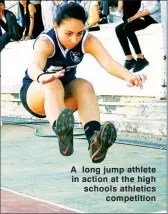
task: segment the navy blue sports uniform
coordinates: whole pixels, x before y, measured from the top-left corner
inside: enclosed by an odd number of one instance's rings
[[[53,28],[50,28],[50,29],[41,33],[40,35],[46,36],[52,43],[54,47],[54,51],[52,55],[53,56],[48,57],[45,68],[44,67],[44,72],[48,72],[49,69],[50,71],[51,66],[55,68],[52,68],[56,71],[62,70],[64,67],[65,71],[65,76],[59,79],[64,83],[70,81],[70,80],[75,78],[76,70],[77,65],[82,61],[84,54],[83,49],[83,45],[85,40],[87,36],[87,32],[85,31],[81,40],[77,46],[76,46],[72,49],[64,49],[60,43]],[[27,83],[31,83],[32,81],[28,75],[27,70],[26,70],[24,79],[23,80],[23,84]],[[37,41],[35,41],[34,46],[36,42]]]
[[[65,75],[62,77],[60,79],[63,84],[65,84],[76,78],[76,70],[77,66],[82,60],[84,56],[84,52],[83,48],[88,32],[84,31],[82,38],[78,45],[76,46],[72,49],[64,49],[62,45],[60,43],[54,30],[54,28],[51,28],[47,30],[42,32],[39,36],[41,36],[41,35],[46,37],[50,40],[54,47],[54,50],[52,55],[48,57],[45,67],[43,71],[46,72],[56,71],[55,72],[65,69]],[[23,79],[23,85],[20,91],[20,97],[23,105],[28,112],[37,117],[41,118],[45,117],[36,114],[28,107],[26,98],[27,92],[28,89],[33,80],[29,77],[27,70],[26,69],[25,75]],[[33,47],[34,48],[36,41],[39,37],[35,40]]]

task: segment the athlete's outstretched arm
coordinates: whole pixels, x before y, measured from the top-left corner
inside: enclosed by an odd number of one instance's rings
[[[89,34],[85,42],[84,47],[84,51],[87,53],[91,54],[99,63],[106,71],[114,76],[115,76],[128,82],[128,86],[134,86],[134,85],[142,87],[142,83],[145,81],[146,77],[143,75],[134,75],[121,65],[119,63],[112,59],[107,50],[106,50],[98,39],[92,35]]]
[[[43,70],[46,64],[47,60],[47,58],[53,54],[54,48],[51,42],[46,38],[41,36],[36,42],[34,47],[32,59],[29,66],[28,67],[28,73],[31,79],[35,81],[37,81],[37,77],[44,72]],[[40,82],[43,84],[45,84],[54,80],[57,78],[62,77],[64,74],[64,70],[60,71],[55,74],[49,74],[40,76],[39,81]]]
[[[45,38],[40,38],[36,41],[35,46],[33,52],[32,59],[29,66],[28,67],[28,73],[31,79],[36,81],[39,74],[43,73],[43,70],[46,64],[47,59],[50,54],[50,53],[52,50],[52,45],[50,48],[50,45],[47,39]]]

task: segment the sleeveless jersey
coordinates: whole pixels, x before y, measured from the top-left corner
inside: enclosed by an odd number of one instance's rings
[[[52,43],[54,47],[54,51],[52,55],[49,57],[48,58],[44,69],[43,70],[44,72],[48,72],[51,70],[56,72],[62,70],[63,68],[65,69],[65,73],[64,77],[60,78],[60,79],[62,82],[63,83],[67,82],[75,77],[77,64],[78,65],[81,62],[84,56],[84,47],[83,49],[84,43],[88,34],[88,32],[84,31],[82,38],[78,45],[76,46],[72,49],[64,49],[62,45],[60,43],[54,30],[54,28],[51,28],[47,30],[42,32],[39,36],[43,35],[44,36],[48,38]],[[29,76],[27,71],[26,69],[25,76],[23,79],[23,84],[29,84],[33,81]],[[36,39],[33,46],[33,50],[35,44],[37,39]]]

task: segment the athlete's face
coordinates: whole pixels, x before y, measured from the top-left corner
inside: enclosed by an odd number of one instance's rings
[[[57,34],[58,38],[60,42],[65,48],[70,49],[74,48],[77,44],[81,41],[85,25],[84,25],[82,21],[75,19],[72,18],[65,20],[58,26],[55,22],[54,24],[54,28]]]

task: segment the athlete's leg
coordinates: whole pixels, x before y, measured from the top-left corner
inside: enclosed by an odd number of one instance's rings
[[[27,102],[30,109],[37,114],[46,115],[51,123],[56,120],[60,122],[64,125],[63,121],[67,121],[62,119],[62,115],[58,116],[61,110],[66,106],[74,111],[78,109],[79,113],[79,116],[84,127],[88,128],[86,132],[87,138],[90,138],[89,142],[91,145],[90,149],[93,162],[99,162],[103,161],[106,155],[108,148],[114,143],[116,135],[115,129],[111,123],[107,123],[100,128],[100,114],[98,105],[96,100],[96,96],[94,90],[92,86],[88,81],[81,79],[76,79],[65,85],[65,91],[59,79],[55,84],[50,84],[46,87],[42,86],[36,82],[32,83],[29,88],[27,94]],[[67,143],[65,148],[60,150],[62,154],[67,155],[71,155],[73,151],[73,142],[70,148]],[[68,119],[69,112],[65,109],[65,115]],[[67,149],[71,148],[70,153],[65,153],[68,151]],[[47,106],[43,103],[47,102]],[[94,131],[98,132],[94,135]],[[69,120],[70,125],[71,116]],[[64,132],[62,128],[61,132]],[[64,136],[64,133],[61,135]],[[105,136],[107,133],[107,137]]]
[[[96,100],[96,96],[92,85],[88,81],[81,79],[76,79],[65,85],[65,91],[60,79],[54,81],[43,86],[36,82],[32,82],[28,89],[27,94],[27,103],[30,109],[37,114],[42,115],[46,115],[51,124],[57,119],[58,115],[62,109],[66,107],[72,109],[72,111],[78,110],[80,119],[83,125],[92,120],[100,121],[100,114],[98,105]]]
[[[31,83],[27,91],[27,104],[28,108],[33,112],[30,113],[34,113],[38,115],[46,115],[54,131],[57,135],[58,139],[59,147],[61,154],[64,155],[68,156],[72,154],[73,152],[73,133],[74,121],[73,112],[69,109],[68,110],[69,107],[64,101],[65,91],[64,93],[64,88],[60,80],[59,79],[49,83],[48,83],[42,86],[42,85],[36,82]],[[74,110],[77,108],[74,102],[69,102],[71,108]],[[74,106],[71,104],[74,103]],[[65,106],[68,107],[68,108],[65,108]]]
[[[87,81],[83,79],[76,79],[71,82],[65,87],[65,94],[70,95],[68,100],[73,100],[70,98],[74,98],[77,102],[78,110],[80,119],[84,127],[87,139],[88,139],[90,151],[90,155],[92,160],[92,162],[97,163],[101,162],[105,159],[107,152],[107,151],[111,145],[115,142],[116,138],[116,130],[114,126],[111,122],[106,122],[101,128],[100,125],[100,114],[98,104],[96,100],[96,96],[92,84]]]
[[[42,85],[36,82],[32,82],[28,89],[27,94],[27,103],[30,109],[37,114],[42,115],[46,115],[46,116],[52,126],[53,123],[57,118],[60,111],[65,107],[64,100],[64,89],[62,84],[60,80],[59,79],[47,84],[46,84],[42,86]]]
[[[65,96],[66,104],[69,106],[76,106],[77,107],[81,123],[83,124],[83,126],[90,121],[100,121],[100,113],[98,104],[96,100],[96,97],[92,84],[86,80],[78,78],[72,81],[68,84],[65,87]]]

